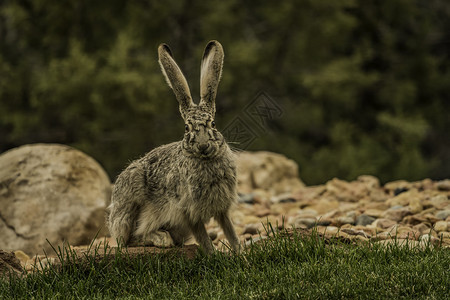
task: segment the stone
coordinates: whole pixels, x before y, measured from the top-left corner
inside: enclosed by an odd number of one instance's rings
[[[384,211],[377,209],[368,209],[364,211],[364,214],[375,218],[380,218],[384,212]]]
[[[318,212],[316,210],[309,208],[305,209],[303,209],[298,211],[296,215],[300,217],[306,217],[315,218],[318,214]]]
[[[342,216],[344,217],[338,217],[337,220],[336,219],[338,225],[351,224],[355,224],[355,218],[346,216]]]
[[[270,192],[267,191],[262,189],[254,189],[252,193],[254,196],[254,202],[257,203],[262,204],[269,203],[270,201]]]
[[[418,240],[420,236],[420,233],[417,231],[412,230],[410,231],[402,232],[397,234],[397,238],[399,239],[403,239]]]
[[[437,195],[432,197],[429,202],[431,205],[438,209],[442,209],[447,206],[450,202],[447,197],[448,196],[440,194],[442,195]]]
[[[414,226],[413,225],[413,229],[419,232],[421,233],[419,234],[425,234],[430,232],[430,227],[429,227],[425,224],[423,223],[419,223],[421,224],[418,224]]]
[[[450,179],[446,179],[444,180],[438,181],[436,185],[439,190],[446,191],[450,191]]]
[[[408,206],[412,198],[417,197],[419,197],[419,193],[416,189],[412,189],[398,195],[391,198],[387,200],[387,202],[390,206],[391,207],[400,205],[402,206]]]
[[[425,243],[430,243],[434,245],[438,245],[440,241],[438,238],[434,237],[429,234],[424,234],[418,239],[421,241]]]
[[[412,184],[404,180],[399,180],[391,182],[385,184],[384,187],[384,188],[392,193],[397,189],[398,190],[402,189],[405,190],[409,190],[412,186]]]
[[[340,230],[338,227],[334,226],[328,226],[326,227],[322,227],[319,232],[323,233],[324,234],[332,235],[332,236],[337,234]]]
[[[406,216],[411,215],[411,211],[406,207],[391,207],[393,208],[387,210],[383,213],[381,217],[387,219],[393,220],[394,221],[399,222]]]
[[[349,228],[342,228],[341,231],[346,233],[350,235],[358,235],[363,237],[367,239],[368,238],[370,238],[370,235],[366,234],[363,230],[357,230]]]
[[[306,186],[300,189],[292,195],[297,202],[306,203],[310,203],[321,196],[326,190],[325,186],[321,185],[317,186]]]
[[[295,228],[311,228],[315,226],[316,224],[316,219],[314,218],[310,218],[300,217],[296,219],[295,219],[293,224]]]
[[[381,241],[376,242],[376,244],[389,247],[391,246],[408,247],[409,249],[424,248],[425,248],[425,244],[418,241],[407,239],[386,239]]]
[[[371,225],[373,227],[377,228],[377,227],[382,229],[386,229],[391,227],[397,224],[398,223],[394,221],[389,219],[385,219],[381,218],[383,219],[378,219],[374,221]]]
[[[317,225],[324,226],[328,226],[332,223],[331,220],[318,219],[317,221]]]
[[[434,224],[434,230],[438,232],[443,232],[448,230],[448,222],[446,221],[439,221]]]
[[[414,197],[410,199],[409,204],[409,210],[410,210],[412,214],[416,214],[421,212],[423,209],[423,207],[421,199],[418,197]]]
[[[245,224],[259,224],[263,221],[261,219],[255,216],[251,215],[246,215],[244,218],[242,223]]]
[[[427,222],[427,219],[422,216],[423,215],[418,214],[414,215],[406,216],[403,220],[402,219],[403,223],[411,225],[417,225],[422,223]]]
[[[394,191],[394,196],[396,196],[400,194],[409,190],[408,188],[396,188]]]
[[[272,195],[276,195],[284,193],[292,193],[304,187],[303,183],[298,176],[298,165],[292,160],[280,154],[262,151],[258,152],[251,152],[243,151],[236,154],[238,189],[239,193],[249,193],[255,189],[261,189],[269,191]]]
[[[267,208],[262,208],[258,210],[257,210],[255,214],[256,216],[260,218],[265,217],[271,214],[271,210]]]
[[[13,149],[0,155],[0,248],[8,250],[15,250],[20,249],[29,254],[43,253],[43,249],[48,253],[53,253],[52,247],[46,239],[56,248],[64,241],[68,241],[72,245],[88,244],[96,235],[103,236],[107,233],[105,222],[105,208],[110,200],[111,186],[110,179],[104,170],[94,159],[75,149],[67,146],[54,144],[34,144]]]
[[[274,204],[281,203],[292,203],[297,202],[296,198],[294,197],[292,193],[284,193],[282,194],[281,194],[270,197],[270,202]]]
[[[369,196],[371,200],[371,201],[378,202],[385,202],[388,197],[388,196],[383,190],[379,189],[374,189],[369,191]]]
[[[246,234],[255,235],[259,233],[258,226],[257,224],[247,224],[245,227],[244,232],[241,234]]]
[[[360,214],[356,219],[356,225],[360,225],[364,226],[372,224],[372,223],[377,219],[373,217],[365,214]]]
[[[368,175],[360,175],[359,177],[358,175],[357,181],[364,183],[369,190],[374,189],[379,189],[380,187],[380,182],[378,178],[374,176]]]
[[[22,265],[26,265],[25,264],[29,259],[30,261],[30,257],[21,250],[17,250],[15,251],[14,252],[15,256],[18,258]]]
[[[295,203],[287,203],[283,204],[279,203],[278,204],[274,204],[270,206],[271,214],[277,216],[281,215],[282,216],[290,215],[291,214],[294,212],[299,211],[298,205]]]
[[[238,197],[238,203],[254,204],[255,202],[254,197],[255,199],[255,195],[252,193],[248,194],[239,194]]]
[[[354,186],[350,183],[346,181],[338,179],[339,178],[333,178],[333,179],[327,182],[326,185],[326,192],[327,196],[337,199],[339,201],[355,202],[359,200],[361,198],[356,195],[356,194],[354,190]]]
[[[327,198],[318,198],[312,206],[308,206],[308,208],[317,211],[318,214],[323,214],[339,207],[340,204],[338,200]]]
[[[450,209],[446,210],[444,210],[438,211],[435,215],[437,219],[439,219],[444,220],[450,216]]]
[[[22,273],[23,269],[19,260],[15,255],[13,252],[8,252],[1,250],[0,251],[0,278],[3,276],[8,276],[10,272],[17,274],[18,274]]]

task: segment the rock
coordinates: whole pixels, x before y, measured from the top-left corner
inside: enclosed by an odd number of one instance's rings
[[[450,179],[444,179],[446,180],[439,181],[436,185],[439,190],[446,191],[450,191]]]
[[[364,211],[364,214],[375,218],[380,218],[384,212],[384,211],[377,209],[368,209]]]
[[[396,181],[390,182],[385,184],[384,187],[385,189],[389,191],[390,191],[393,195],[395,190],[399,191],[401,190],[404,192],[408,190],[412,187],[412,184],[404,180],[398,180]],[[397,193],[397,195],[399,194],[401,193]]]
[[[342,201],[354,202],[359,201],[383,201],[386,199],[386,195],[380,188],[379,180],[375,177],[367,175],[362,175],[357,178],[357,180],[350,182],[348,182],[335,178],[327,182],[326,187],[326,191],[325,195],[337,200]]]
[[[448,227],[448,222],[446,221],[439,221],[437,222],[436,222],[434,226],[434,230],[436,230],[438,232],[442,232],[447,231]]]
[[[245,227],[243,234],[248,234],[255,235],[259,233],[258,226],[259,225],[253,224],[247,224]]]
[[[375,243],[381,245],[388,247],[394,246],[403,247],[408,247],[409,249],[424,248],[426,247],[425,243],[413,240],[405,239],[386,239]]]
[[[348,228],[344,228],[340,230],[350,235],[358,235],[363,237],[366,238],[366,239],[371,237],[371,236],[367,234],[362,230],[356,230]]]
[[[277,203],[293,203],[297,202],[297,201],[293,195],[291,194],[293,193],[284,193],[274,196],[270,197],[270,203],[276,204]]]
[[[321,198],[316,200],[314,205],[310,206],[308,206],[308,209],[312,209],[316,211],[317,211],[318,214],[323,214],[339,207],[339,201],[333,199],[327,198]]]
[[[304,203],[311,203],[316,199],[322,195],[326,190],[325,186],[321,185],[317,186],[310,186],[304,187],[299,190],[293,194],[293,196],[296,200],[296,201]]]
[[[430,243],[434,245],[438,245],[440,241],[439,239],[428,234],[424,234],[418,239],[422,242],[426,243]]]
[[[400,222],[405,216],[410,215],[411,215],[411,211],[406,207],[392,207],[384,212],[381,217],[387,219],[394,220],[392,221]]]
[[[271,214],[271,210],[267,208],[262,208],[258,210],[257,210],[255,214],[256,216],[260,218],[265,217]]]
[[[422,223],[419,223],[421,224],[418,224],[414,226],[413,225],[413,229],[419,232],[420,232],[421,236],[423,234],[425,234],[430,232],[430,226],[429,228],[426,224]]]
[[[298,176],[298,165],[293,161],[280,154],[262,151],[260,152],[244,152],[246,151],[237,153],[237,165],[238,191],[241,193],[248,193],[257,188],[270,191],[272,195],[276,195],[289,192],[294,192],[305,186],[304,185]]]
[[[372,223],[377,219],[373,217],[365,214],[362,214],[356,218],[356,225],[360,225],[364,226],[372,224]]]
[[[381,188],[380,187],[380,184],[379,179],[373,176],[369,175],[360,175],[357,179],[358,182],[364,183],[366,187],[368,190]]]
[[[388,196],[383,190],[379,189],[373,189],[369,191],[369,196],[371,200],[371,201],[378,202],[384,202],[388,197]]]
[[[271,214],[275,216],[279,216],[277,215],[284,216],[291,215],[296,212],[300,210],[298,207],[299,206],[295,203],[277,203],[279,204],[274,204],[270,206]]]
[[[11,150],[0,155],[0,233],[0,248],[11,250],[21,249],[26,253],[30,254],[43,253],[43,248],[48,253],[54,252],[46,239],[55,247],[67,241],[72,245],[88,244],[93,239],[97,233],[104,236],[107,232],[105,226],[105,208],[110,198],[111,184],[107,174],[97,162],[85,154],[68,146],[52,144],[36,144],[24,146]]]
[[[333,198],[337,199],[339,201],[357,202],[362,197],[360,188],[356,193],[355,188],[351,183],[346,181],[334,178],[326,183],[326,195]]]
[[[300,217],[296,219],[295,219],[293,224],[295,228],[311,228],[315,226],[316,224],[316,218]]]
[[[0,250],[0,277],[3,276],[7,276],[11,272],[16,274],[20,274],[23,270],[19,260],[14,254],[13,252],[6,252],[2,250]]]
[[[246,216],[245,216],[242,223],[245,224],[259,224],[263,221],[261,220],[259,220],[261,219],[257,217],[252,215],[248,215]],[[264,223],[265,225],[265,222]]]
[[[431,198],[429,202],[432,206],[438,209],[442,209],[447,206],[450,202],[448,199],[449,198],[445,195],[436,195]]]
[[[298,211],[296,215],[299,217],[310,218],[316,218],[318,214],[319,213],[315,210],[310,208],[306,208],[308,209],[305,209]]]
[[[355,219],[352,217],[344,216],[342,217],[338,217],[336,221],[338,225],[350,224],[354,225],[355,223]]]
[[[248,194],[239,194],[238,198],[238,202],[241,203],[254,204],[255,202],[254,197],[255,199],[255,195],[252,193]]]
[[[389,219],[385,219],[381,218],[383,219],[378,219],[374,221],[371,225],[371,226],[376,228],[378,227],[382,229],[386,229],[391,227],[397,224],[398,223],[394,221]]]
[[[409,204],[412,199],[412,198],[419,197],[419,194],[417,190],[415,189],[411,189],[396,196],[387,200],[387,202],[391,207],[400,205],[401,206],[405,206],[409,205]]]
[[[338,222],[341,224],[348,224],[355,225],[356,217],[356,212],[354,211],[348,211],[345,215],[344,217],[338,218]]]
[[[320,226],[329,226],[332,222],[329,220],[320,219],[318,220],[317,221],[317,225]]]
[[[25,264],[29,259],[30,261],[30,257],[21,250],[17,250],[15,251],[14,252],[15,256],[18,258],[22,265],[26,265]]]
[[[409,204],[409,210],[410,210],[412,214],[416,214],[421,212],[423,210],[423,206],[420,198],[418,197],[414,197],[410,199]]]
[[[396,188],[394,191],[394,196],[396,196],[404,192],[408,191],[408,188]]]
[[[418,231],[410,230],[411,231],[399,232],[398,231],[397,238],[399,239],[403,239],[418,240],[420,236],[420,233]]]
[[[438,211],[435,216],[436,216],[437,219],[441,219],[444,220],[450,216],[450,210],[441,210],[443,211]]]

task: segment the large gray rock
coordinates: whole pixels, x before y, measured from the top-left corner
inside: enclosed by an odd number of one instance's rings
[[[0,249],[9,250],[16,250],[20,249],[31,255],[42,253],[44,248],[47,253],[53,252],[46,239],[55,247],[67,241],[72,245],[87,244],[101,228],[100,235],[105,234],[105,207],[110,198],[111,188],[109,177],[103,169],[95,160],[83,153],[68,146],[53,144],[34,144],[13,149],[0,155]]]
[[[260,189],[268,191],[272,195],[276,195],[293,192],[303,187],[304,185],[298,176],[298,166],[293,160],[289,159],[283,155],[275,153],[262,151],[256,152],[244,152],[237,153],[237,165],[238,191],[243,194],[250,193],[256,189]]]

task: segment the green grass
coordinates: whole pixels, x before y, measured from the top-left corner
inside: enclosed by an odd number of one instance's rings
[[[84,263],[79,263],[70,252],[57,251],[64,260],[63,266],[59,269],[52,267],[42,272],[27,275],[21,278],[17,276],[10,276],[0,282],[0,299],[7,299],[81,299],[114,298],[134,299],[138,298],[157,299],[292,299],[300,298],[315,299],[409,299],[416,298],[439,299],[448,299],[450,292],[450,251],[446,249],[427,247],[423,249],[411,249],[399,246],[379,246],[372,244],[355,246],[339,243],[327,245],[324,240],[315,235],[306,238],[294,233],[292,238],[276,233],[273,238],[263,240],[251,246],[241,255],[233,255],[218,253],[210,257],[199,254],[196,258],[191,260],[169,254],[153,255],[143,255],[129,260],[124,249],[111,259],[97,260],[95,254]]]

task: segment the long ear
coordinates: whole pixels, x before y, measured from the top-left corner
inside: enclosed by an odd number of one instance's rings
[[[214,116],[215,113],[215,101],[218,85],[221,77],[224,55],[223,49],[221,44],[217,41],[213,40],[208,43],[205,49],[201,65],[200,92],[201,99],[199,105],[207,107]]]
[[[170,48],[165,44],[161,44],[158,48],[159,60],[159,64],[168,84],[172,89],[179,103],[180,107],[180,111],[184,119],[188,108],[194,105],[190,92],[188,84],[185,78],[180,69],[174,60]]]

